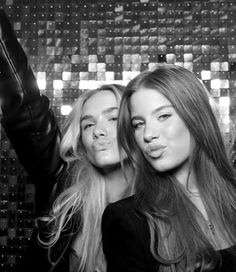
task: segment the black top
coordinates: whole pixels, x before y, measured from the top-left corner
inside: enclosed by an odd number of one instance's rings
[[[155,260],[150,251],[150,239],[148,223],[142,215],[138,212],[137,203],[134,196],[132,196],[111,204],[104,211],[102,222],[103,248],[107,261],[107,272],[150,272],[155,271],[157,272],[160,264]],[[231,253],[230,250],[225,249],[220,251],[222,258],[222,266],[214,271],[223,272],[236,272],[236,256]]]

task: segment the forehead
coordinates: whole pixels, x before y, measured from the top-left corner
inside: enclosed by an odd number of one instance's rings
[[[101,91],[91,96],[84,104],[82,110],[82,115],[89,114],[91,114],[104,111],[107,109],[112,108],[118,108],[118,102],[116,97],[114,93],[110,91]]]
[[[161,107],[165,105],[170,105],[171,103],[165,96],[156,90],[151,88],[146,88],[144,87],[132,94],[130,101],[131,108],[132,112],[133,110],[137,111],[152,110]]]

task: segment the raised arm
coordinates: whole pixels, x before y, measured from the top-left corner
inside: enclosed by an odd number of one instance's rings
[[[62,171],[61,170],[65,165],[59,156],[60,134],[55,116],[49,107],[49,102],[48,98],[40,94],[34,75],[30,67],[26,56],[14,33],[14,31],[4,12],[0,9],[0,96],[2,111],[3,115],[1,121],[5,131],[22,164],[30,176],[35,178],[36,188],[40,188],[45,192],[51,191]]]

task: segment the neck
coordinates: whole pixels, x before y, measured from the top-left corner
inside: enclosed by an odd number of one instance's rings
[[[192,170],[194,169],[190,169],[190,167],[189,163],[185,163],[185,164],[178,168],[174,173],[175,178],[190,192],[194,193],[198,193],[198,189],[196,185],[196,176],[194,171]]]
[[[120,165],[117,167],[110,168],[106,169],[103,169],[103,174],[107,182],[108,181],[110,183],[116,183],[122,181],[120,180],[124,180],[124,174],[120,166]]]
[[[109,169],[104,170],[103,173],[104,176],[106,181],[106,185],[108,197],[108,202],[113,202],[117,201],[121,199],[131,180],[132,174],[131,176],[131,171],[128,170],[126,174],[127,174],[127,179],[129,180],[126,180],[124,173],[121,168],[120,166],[107,170]]]

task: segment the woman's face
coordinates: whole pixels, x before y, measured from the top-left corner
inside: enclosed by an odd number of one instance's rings
[[[131,115],[132,125],[134,129],[134,134],[136,142],[147,160],[157,171],[163,172],[173,170],[177,174],[184,170],[188,171],[188,160],[190,153],[190,133],[184,122],[179,116],[170,102],[167,98],[155,90],[147,88],[142,88],[133,94],[130,101],[131,109]]]
[[[87,100],[83,106],[82,111],[81,121],[82,141],[84,146],[87,153],[88,158],[92,164],[100,168],[106,169],[107,168],[113,167],[120,163],[120,159],[117,142],[117,127],[118,107],[118,103],[115,94],[110,91],[100,91],[92,96]]]

